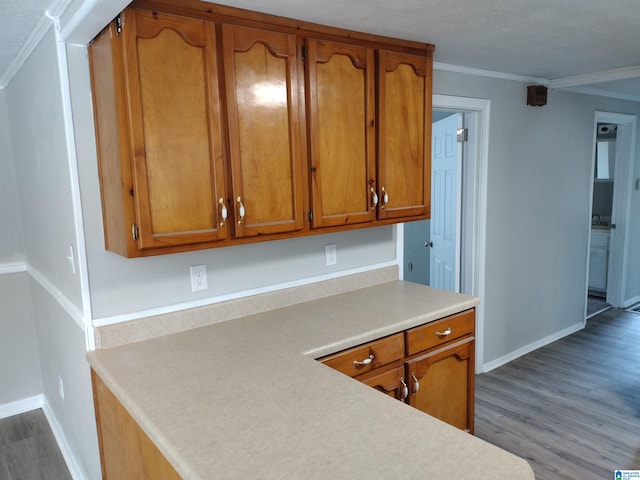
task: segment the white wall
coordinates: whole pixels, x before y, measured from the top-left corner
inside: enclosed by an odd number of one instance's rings
[[[31,298],[28,273],[0,274],[0,329],[1,333],[0,338],[0,412],[7,408],[6,415],[11,415],[22,411],[20,403],[42,393],[42,387],[39,358],[32,314]],[[9,408],[9,404],[14,404],[16,408]],[[0,418],[5,415],[0,414]]]
[[[26,257],[30,265],[52,282],[78,308],[82,307],[79,275],[74,275],[67,259],[70,244],[77,251],[65,130],[54,35],[51,30],[13,79],[6,90],[18,187]]]
[[[40,394],[42,390],[40,376],[38,352],[32,315],[31,300],[27,273],[0,273],[0,351],[0,411],[10,415],[22,409],[21,402]],[[20,217],[7,110],[4,91],[0,89],[0,269],[9,272],[24,268],[24,250]]]
[[[526,83],[436,71],[434,77],[434,93],[491,99],[491,111],[487,192],[484,363],[500,360],[521,349],[579,325],[584,319],[587,238],[589,230],[595,110],[640,114],[640,104],[558,91],[549,91],[548,105],[541,107],[526,106]],[[635,271],[640,270],[640,263],[635,263]]]
[[[81,478],[100,478],[100,471],[88,364],[86,360],[85,330],[82,321],[82,303],[81,286],[78,274],[74,274],[67,258],[69,244],[77,251],[69,163],[69,154],[67,150],[62,97],[55,35],[51,28],[5,90],[15,164],[20,210],[24,234],[25,254],[31,276],[32,309],[38,346],[46,410],[72,470]],[[64,384],[64,399],[59,395],[58,384],[59,376]]]
[[[0,226],[0,264],[24,261],[24,248],[22,236],[22,229],[18,204],[18,198],[10,134],[5,91],[0,89]]]

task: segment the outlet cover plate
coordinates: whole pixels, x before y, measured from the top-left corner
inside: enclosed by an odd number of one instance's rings
[[[336,265],[337,261],[337,249],[336,244],[325,245],[326,266]]]
[[[196,266],[190,266],[190,270],[191,286],[192,292],[204,290],[208,289],[208,285],[206,265],[198,265]]]

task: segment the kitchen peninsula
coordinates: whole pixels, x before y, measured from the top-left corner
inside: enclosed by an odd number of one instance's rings
[[[533,473],[527,462],[321,364],[318,358],[477,307],[476,298],[400,281],[393,281],[159,337],[91,352],[87,355],[95,374],[94,382],[99,433],[117,428],[115,420],[101,425],[102,398],[96,387],[113,394],[173,471],[167,476],[144,472],[156,478],[221,479],[346,478],[419,478],[440,479],[470,476],[476,480],[502,478],[533,480]],[[100,439],[105,469],[105,438]],[[137,455],[139,451],[127,447],[128,457]]]

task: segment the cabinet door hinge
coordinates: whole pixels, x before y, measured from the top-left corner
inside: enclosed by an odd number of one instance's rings
[[[137,241],[139,238],[139,232],[137,224],[132,224],[132,237],[134,241]]]
[[[115,27],[115,32],[116,36],[119,36],[121,34],[122,30],[123,23],[122,22],[122,14],[120,14],[114,19]]]
[[[308,219],[309,223],[312,223],[313,221],[313,213],[311,209],[309,209],[308,212]]]
[[[463,143],[467,141],[468,141],[468,129],[466,128],[460,128],[458,129],[457,130],[457,142],[459,143]]]

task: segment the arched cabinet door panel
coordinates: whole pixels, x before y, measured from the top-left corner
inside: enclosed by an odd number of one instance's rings
[[[378,53],[378,79],[379,85],[378,106],[378,177],[380,202],[379,219],[404,218],[423,218],[430,213],[431,139],[431,57],[381,50]]]
[[[322,227],[370,222],[375,220],[378,200],[375,164],[375,87],[374,50],[364,47],[310,39],[307,43],[307,100],[312,197],[313,227]]]
[[[136,205],[139,249],[215,241],[227,237],[228,229],[224,218],[225,182],[219,95],[217,85],[217,67],[214,25],[199,20],[160,14],[142,10],[127,10],[124,15],[122,37],[126,67],[124,71],[130,123],[130,154],[133,158],[133,179],[132,192]]]
[[[236,237],[244,237],[297,231],[304,226],[303,177],[305,164],[300,136],[301,107],[299,98],[297,40],[293,35],[228,25],[222,25],[222,36],[229,137],[233,212]]]

